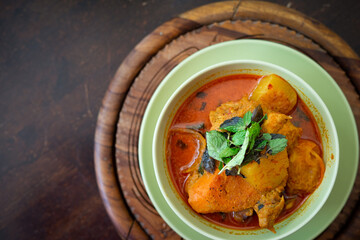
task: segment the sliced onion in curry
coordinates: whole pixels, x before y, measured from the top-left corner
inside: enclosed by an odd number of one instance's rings
[[[206,141],[204,137],[197,131],[192,129],[186,128],[171,128],[170,130],[170,134],[172,133],[176,133],[191,134],[193,138],[198,140],[199,142],[199,147],[197,156],[194,158],[187,164],[181,167],[180,170],[183,173],[189,173],[199,168],[199,165],[204,152],[205,152],[206,145]]]

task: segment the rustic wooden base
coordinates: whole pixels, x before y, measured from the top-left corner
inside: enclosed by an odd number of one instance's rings
[[[352,108],[357,121],[358,130],[360,127],[360,104],[358,92],[360,88],[360,59],[344,41],[320,23],[293,10],[273,4],[263,2],[241,1],[230,1],[211,4],[189,11],[165,23],[156,29],[139,43],[130,53],[119,68],[106,93],[99,113],[95,139],[95,165],[99,189],[108,213],[121,237],[133,239],[144,239],[150,236],[155,239],[180,238],[176,233],[171,230],[157,213],[146,193],[139,170],[137,150],[140,124],[148,102],[154,91],[165,76],[178,64],[187,57],[199,50],[213,44],[236,39],[262,39],[280,43],[296,49],[306,54],[318,62],[336,81],[345,94]],[[360,177],[358,176],[354,189],[344,209],[338,217],[319,238],[324,239],[332,239],[345,223],[358,200],[358,194],[360,187]]]

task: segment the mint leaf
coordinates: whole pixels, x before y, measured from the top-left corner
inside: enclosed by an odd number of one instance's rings
[[[266,153],[262,154],[261,152],[252,150],[248,153],[247,153],[241,165],[242,166],[244,166],[249,163],[253,161],[256,161],[259,165],[260,163],[260,158],[265,158],[267,157]]]
[[[243,118],[244,123],[246,127],[250,125],[251,121],[252,114],[249,110],[247,113],[246,112]]]
[[[255,161],[260,164],[260,158],[267,158],[267,154],[274,155],[284,150],[287,145],[287,140],[284,135],[278,134],[261,133],[261,125],[264,119],[267,119],[267,114],[263,115],[261,106],[258,106],[253,113],[249,112],[245,113],[244,117],[234,117],[225,121],[220,125],[220,129],[225,130],[224,132],[214,130],[206,133],[207,148],[210,157],[219,161],[220,161],[219,168],[221,174],[225,169],[228,173],[233,170],[237,172],[236,175],[240,174],[241,167],[252,161]]]
[[[267,152],[272,155],[274,155],[282,151],[286,148],[287,144],[287,139],[285,138],[277,138],[269,141],[268,146]]]
[[[227,164],[232,158],[233,157],[227,157],[223,158],[223,163]],[[221,169],[222,168],[218,169],[221,170]]]
[[[239,148],[235,148],[227,147],[228,148],[224,148],[219,154],[219,157],[223,158],[230,157],[236,155],[239,151],[240,149]]]
[[[198,173],[202,175],[204,174],[204,169],[201,164],[199,164]]]
[[[218,168],[220,171],[222,169],[224,165],[223,162],[220,162]]]
[[[244,159],[247,148],[249,144],[249,139],[250,139],[249,135],[250,135],[249,131],[247,129],[244,142],[240,150],[231,161],[226,164],[226,166],[221,169],[219,173],[220,175],[224,170],[228,169],[229,170],[234,167],[241,164]]]
[[[263,120],[267,120],[267,114],[266,114],[259,120],[261,121],[258,121],[260,125],[262,124]]]
[[[229,131],[230,132],[235,133],[243,129],[245,129],[245,126],[242,118],[238,117],[233,117],[233,118],[226,120],[220,125],[220,129]]]
[[[222,161],[222,158],[220,157],[220,153],[226,148],[228,147],[227,139],[222,133],[215,130],[211,130],[213,131],[206,132],[206,139],[208,152],[209,156],[219,161]]]
[[[267,141],[270,141],[272,137],[271,138],[271,134],[267,133],[263,133],[262,136],[263,139]]]
[[[230,119],[226,120],[220,125],[220,129],[229,131],[230,132],[235,133],[242,130],[246,129],[251,123],[252,115],[251,111],[247,111],[249,112],[246,112],[243,118],[239,117],[234,117]]]
[[[265,149],[266,146],[271,139],[271,135],[268,133],[264,133],[260,135],[262,136],[261,137],[257,137],[254,144],[253,150],[256,151],[260,152]]]
[[[256,144],[256,141],[255,143],[254,150],[256,151],[260,151],[264,150],[268,142],[267,140],[264,140],[260,141],[260,143]]]
[[[210,173],[214,173],[215,169],[215,160],[209,156],[208,149],[206,148],[202,156],[201,161],[199,165],[199,173],[203,174],[204,170],[205,170]]]
[[[249,149],[251,150],[253,147],[255,143],[256,138],[259,136],[261,128],[259,123],[257,122],[252,122],[251,126],[248,128],[249,134],[249,142],[250,140]]]
[[[238,146],[242,145],[245,139],[246,131],[247,130],[241,130],[237,132],[232,136],[232,138],[231,139],[233,144],[237,146]]]
[[[271,134],[271,139],[285,138],[285,136],[281,134],[275,134],[271,133],[270,136]]]

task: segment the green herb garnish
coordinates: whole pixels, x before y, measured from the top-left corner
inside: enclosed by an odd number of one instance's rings
[[[260,158],[266,158],[267,154],[274,155],[284,150],[287,145],[287,140],[284,135],[278,134],[261,133],[261,125],[264,119],[267,119],[267,114],[264,115],[260,105],[251,113],[250,111],[245,114],[243,118],[237,117],[232,118],[223,122],[220,126],[221,131],[213,130],[206,133],[207,148],[209,156],[221,162],[219,166],[220,171],[219,174],[226,170],[230,171],[234,168],[238,169],[236,174],[240,175],[241,167],[252,161],[260,162]]]

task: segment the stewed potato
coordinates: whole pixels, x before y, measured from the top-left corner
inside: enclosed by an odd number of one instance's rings
[[[262,192],[268,191],[275,188],[279,186],[285,186],[286,182],[288,178],[288,172],[289,162],[288,155],[286,150],[273,156],[268,154],[268,157],[260,160],[260,164],[254,161],[242,167],[241,172],[245,177],[245,180],[248,182],[258,190]]]
[[[292,87],[292,86],[279,76],[275,74],[273,74],[262,77],[258,84],[252,93],[249,99],[259,102],[264,109],[269,111],[273,111],[285,114],[287,114],[293,109],[297,102],[297,95],[296,91]]]

